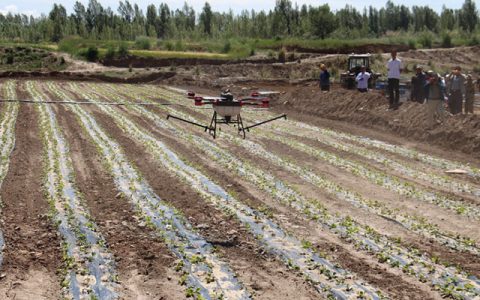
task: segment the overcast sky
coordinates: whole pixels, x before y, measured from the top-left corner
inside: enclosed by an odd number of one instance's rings
[[[33,14],[37,16],[43,13],[48,13],[51,9],[54,3],[62,3],[70,14],[76,0],[63,0],[59,1],[43,0],[33,0],[29,1],[23,0],[0,0],[0,13],[12,12],[15,13],[20,12],[22,13]],[[273,8],[275,4],[275,0],[260,1],[256,0],[231,0],[227,1],[217,0],[208,0],[215,11],[227,11],[231,8],[235,12],[239,12],[244,9],[267,10]],[[333,10],[344,7],[347,3],[361,9],[368,4],[379,8],[385,5],[386,0],[355,1],[341,0],[330,1],[308,0],[297,0],[298,5],[306,4],[309,5],[319,5],[327,2]],[[437,11],[441,11],[443,4],[449,8],[460,8],[465,0],[448,0],[450,1],[440,0],[435,1],[427,0],[412,0],[394,1],[397,4],[403,4],[408,6],[419,5],[428,5]],[[145,11],[146,6],[152,3],[157,5],[161,2],[166,2],[172,10],[183,6],[184,0],[130,0],[130,3],[136,3]],[[116,12],[119,0],[97,0],[105,7],[109,6]],[[188,3],[193,6],[197,12],[203,7],[205,0],[189,0]],[[81,3],[87,4],[89,0],[80,0]]]

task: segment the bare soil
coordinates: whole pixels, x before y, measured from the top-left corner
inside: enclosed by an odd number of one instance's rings
[[[69,145],[76,177],[76,186],[83,195],[93,217],[106,239],[108,247],[115,257],[120,286],[123,286],[122,297],[129,299],[184,299],[184,288],[178,284],[180,277],[178,273],[174,272],[175,258],[160,238],[150,229],[140,223],[133,208],[127,200],[119,196],[112,177],[106,171],[94,144],[89,140],[71,112],[63,106],[58,106],[58,119]]]
[[[267,207],[276,217],[276,221],[281,223],[289,232],[298,238],[302,237],[306,240],[313,240],[318,251],[326,254],[342,267],[353,271],[364,280],[386,291],[397,299],[408,299],[421,295],[425,299],[433,299],[437,296],[432,296],[427,286],[417,284],[407,277],[398,272],[384,268],[366,255],[355,253],[353,247],[347,245],[339,239],[326,232],[317,224],[301,217],[290,209],[279,204],[264,193],[258,192],[258,188],[248,183],[229,172],[212,164],[208,158],[201,154],[201,150],[193,148],[186,143],[170,137],[168,132],[164,132],[130,112],[130,118],[140,124],[149,131],[155,134],[158,139],[167,143],[171,149],[189,161],[194,163],[207,175],[222,186],[228,187],[241,201],[258,210]],[[234,148],[229,149],[241,158],[249,156]],[[266,170],[271,169],[261,162],[255,162]],[[285,179],[287,183],[295,179],[291,176]],[[161,116],[163,112],[151,108]],[[323,197],[317,191],[316,197]]]
[[[1,189],[1,197],[3,206],[1,215],[2,219],[2,229],[5,241],[4,258],[0,278],[0,299],[53,299],[60,298],[60,279],[55,272],[62,267],[60,244],[60,239],[52,222],[49,217],[49,206],[43,195],[43,164],[42,160],[43,146],[37,128],[37,116],[32,105],[21,105],[16,125],[16,144],[11,157],[9,170]]]
[[[195,226],[206,240],[216,246],[221,255],[238,275],[240,280],[246,285],[247,289],[259,299],[286,299],[294,296],[300,299],[309,299],[318,297],[318,293],[298,275],[292,274],[284,265],[265,254],[256,242],[254,237],[235,219],[230,218],[205,201],[187,185],[173,176],[156,162],[154,158],[149,156],[142,147],[123,133],[115,124],[113,120],[93,107],[91,109],[100,125],[121,145],[130,161],[134,162],[153,189],[160,197],[181,211],[184,216]]]

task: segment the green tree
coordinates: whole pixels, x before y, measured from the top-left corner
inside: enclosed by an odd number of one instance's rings
[[[162,3],[160,4],[159,13],[159,18],[156,25],[158,38],[165,38],[168,34],[170,29],[171,15],[170,9],[166,3]]]
[[[314,35],[319,37],[324,40],[328,35],[334,31],[336,26],[336,19],[334,14],[332,13],[328,4],[325,4],[317,8],[310,8],[310,17],[312,29]]]
[[[282,24],[285,24],[287,30],[287,34],[290,35],[292,34],[292,21],[293,15],[292,2],[289,0],[276,0],[275,12],[277,15]]]
[[[147,7],[146,18],[146,27],[147,35],[149,36],[153,36],[157,34],[155,27],[157,20],[157,11],[155,5],[152,4]]]
[[[52,43],[53,42],[59,42],[63,37],[63,31],[62,31],[67,22],[67,16],[65,7],[63,7],[60,3],[59,5],[55,4],[52,10],[49,15],[49,19],[53,22],[53,30],[51,38]]]
[[[213,15],[211,7],[209,3],[207,2],[206,2],[203,8],[202,12],[200,16],[200,21],[202,25],[204,33],[210,36],[212,33],[212,17]]]
[[[72,17],[74,20],[76,28],[76,34],[81,35],[83,35],[85,30],[86,11],[85,7],[81,2],[77,1],[74,5],[74,15],[73,13]]]
[[[447,9],[444,5],[442,11],[440,18],[440,25],[442,30],[453,30],[455,26],[455,14],[453,10],[451,9]]]
[[[471,33],[475,29],[478,22],[478,13],[475,2],[471,0],[466,0],[460,10],[459,15],[459,24],[462,29],[466,31]]]

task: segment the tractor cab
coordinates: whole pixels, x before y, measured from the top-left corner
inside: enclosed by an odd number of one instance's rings
[[[365,66],[367,70],[367,72],[370,72],[370,54],[367,54],[363,55],[353,55],[349,56],[348,63],[348,70],[356,75],[360,72],[361,68],[361,66]]]
[[[371,77],[369,80],[369,89],[375,86],[376,81],[381,75],[376,73],[371,69],[370,63],[371,59],[371,54],[353,54],[348,57],[347,71],[341,74],[340,79],[341,85],[345,88],[350,89],[354,89],[356,85],[355,80],[356,76],[360,73],[362,65],[366,67],[366,71],[370,73]]]

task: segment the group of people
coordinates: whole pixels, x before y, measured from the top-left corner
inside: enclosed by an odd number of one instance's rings
[[[455,67],[450,74],[443,77],[433,71],[424,72],[423,67],[419,65],[416,68],[416,74],[412,77],[411,84],[411,96],[410,100],[418,103],[427,104],[432,123],[436,122],[435,118],[437,117],[439,122],[443,120],[445,113],[444,105],[448,104],[449,112],[453,115],[459,114],[463,111],[465,114],[474,113],[475,86],[472,75],[464,75],[460,66]],[[402,62],[397,56],[397,51],[392,51],[391,57],[387,63],[388,79],[387,85],[389,101],[389,106],[388,110],[395,110],[399,108],[400,104],[400,79],[403,68]],[[358,91],[363,93],[368,91],[368,84],[371,74],[367,71],[365,66],[361,66],[360,70],[355,79]],[[330,74],[324,64],[321,65],[320,84],[321,90],[326,92],[330,90]],[[480,78],[477,84],[480,92]]]
[[[443,92],[442,98],[437,100],[442,100],[442,104],[447,100],[449,111],[450,113],[454,115],[464,112],[465,114],[474,113],[474,108],[475,86],[471,73],[466,76],[462,74],[462,70],[460,66],[455,67],[451,73],[443,77],[433,71],[429,71],[425,73],[422,66],[416,66],[416,75],[412,77],[412,84],[411,101],[422,103],[424,103],[432,98],[429,93],[429,88],[431,85],[432,78],[437,78],[438,84],[441,88]],[[478,85],[480,91],[480,81],[476,81]]]

